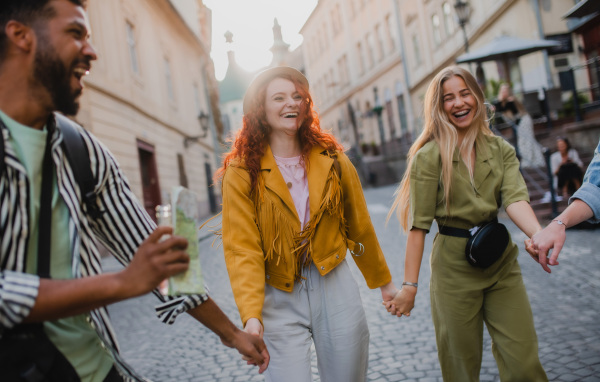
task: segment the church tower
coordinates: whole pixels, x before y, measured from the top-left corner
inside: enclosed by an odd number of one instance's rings
[[[273,46],[269,49],[273,54],[273,58],[270,66],[275,66],[286,65],[288,64],[286,60],[289,52],[289,44],[285,43],[282,36],[281,27],[278,22],[277,18],[274,19],[273,33],[274,41]]]

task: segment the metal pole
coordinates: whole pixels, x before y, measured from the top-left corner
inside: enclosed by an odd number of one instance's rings
[[[464,41],[465,49],[465,53],[468,53],[469,51],[469,45],[468,38],[466,30],[466,22],[462,22],[461,21],[460,26],[463,32]],[[472,63],[470,61],[468,64],[470,73],[473,73],[472,67]]]
[[[544,86],[543,88],[545,113],[547,121],[546,120],[547,129],[552,129],[551,115],[550,110],[550,104],[548,98],[548,94],[547,90]]]
[[[374,94],[374,105],[373,112],[376,114],[381,144],[381,151],[384,158],[388,157],[386,154],[385,141],[385,135],[382,117],[382,112],[383,108],[380,103],[378,93],[378,88],[374,86],[373,90]]]
[[[517,157],[520,161],[521,158],[518,141],[519,137],[518,136],[518,128],[516,124],[512,121],[510,121],[510,127],[512,131],[514,140],[514,145]]]
[[[575,121],[579,122],[583,120],[582,116],[579,102],[578,97],[578,93],[576,87],[574,73],[574,69],[570,67],[569,71],[570,73],[572,89],[573,105],[575,113]]]
[[[378,122],[379,134],[380,134],[381,144],[382,154],[384,158],[387,158],[386,152],[385,137],[383,122],[382,117],[382,110],[378,110],[376,113]]]
[[[466,31],[466,27],[465,23],[461,23],[461,25],[460,25],[463,32],[464,42],[465,48],[465,52],[468,53],[469,51],[469,44],[467,35]]]

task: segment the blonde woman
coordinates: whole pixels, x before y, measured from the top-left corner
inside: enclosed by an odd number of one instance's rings
[[[486,268],[473,267],[466,259],[465,246],[471,234],[468,230],[497,218],[499,206],[503,204],[510,218],[529,238],[541,228],[529,204],[528,194],[513,147],[500,137],[494,136],[488,127],[484,97],[474,77],[464,69],[455,66],[445,68],[434,77],[427,91],[424,103],[425,125],[423,131],[409,151],[409,166],[397,191],[390,215],[395,211],[404,230],[408,232],[403,287],[391,302],[384,303],[389,312],[398,316],[409,316],[414,306],[425,238],[434,219],[445,234],[436,234],[431,258],[431,306],[442,373],[445,381],[478,381],[482,357],[483,326],[484,321],[494,342],[493,349],[502,381],[546,381],[547,377],[539,361],[537,339],[530,306],[517,260],[518,248],[507,235],[507,246],[498,259]]]

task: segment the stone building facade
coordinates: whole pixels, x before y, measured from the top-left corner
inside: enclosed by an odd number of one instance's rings
[[[402,159],[415,136],[421,129],[423,96],[433,76],[443,67],[454,64],[459,56],[466,52],[465,35],[471,53],[483,47],[496,37],[506,35],[529,40],[558,39],[569,44],[572,48],[552,53],[534,52],[511,60],[508,66],[516,93],[536,92],[560,86],[559,72],[566,67],[582,62],[585,58],[580,52],[580,37],[570,32],[562,15],[576,2],[551,0],[422,0],[320,0],[301,30],[304,39],[303,46],[305,67],[320,114],[323,127],[331,129],[344,144],[353,148],[366,175],[372,174],[390,178],[388,182],[397,180],[403,170],[402,165],[393,163]],[[478,72],[485,74],[490,102],[495,96],[491,84],[508,77],[496,61],[483,62]],[[470,13],[463,30],[458,22],[455,3],[466,2]],[[588,80],[583,71],[576,80],[581,84]],[[460,64],[475,73],[478,65]]]
[[[210,12],[200,0],[105,0],[89,2],[87,9],[92,31],[92,42],[99,56],[85,80],[86,87],[81,101],[82,107],[76,119],[108,146],[119,162],[134,191],[151,215],[157,204],[168,203],[172,187],[182,185],[197,193],[200,205],[200,215],[205,216],[218,209],[217,193],[210,187],[217,164],[217,129],[210,100],[211,87],[215,87],[214,68],[209,56],[211,39]],[[200,114],[208,117],[200,121]]]

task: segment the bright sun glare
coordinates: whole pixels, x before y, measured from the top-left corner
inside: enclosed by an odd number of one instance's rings
[[[233,47],[237,63],[243,68],[252,72],[270,64],[272,57],[270,50],[273,43],[273,26],[275,17],[281,26],[284,41],[290,45],[290,51],[296,48],[302,43],[302,37],[298,32],[317,4],[317,0],[208,0],[204,0],[205,5],[212,10],[212,47],[211,56],[215,64],[215,72],[218,80],[222,80],[227,70],[227,52],[230,48],[225,42],[224,33],[229,30],[233,33]]]

